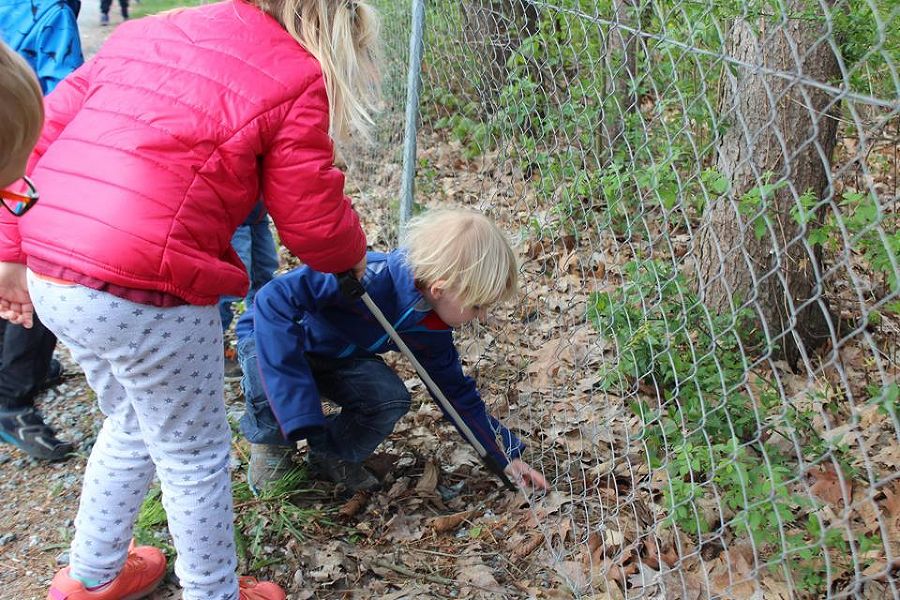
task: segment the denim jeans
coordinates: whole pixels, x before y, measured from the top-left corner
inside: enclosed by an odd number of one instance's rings
[[[351,462],[359,463],[372,454],[377,447],[393,430],[395,425],[410,408],[410,395],[401,379],[379,357],[338,359],[307,355],[319,393],[341,407],[340,413],[327,416],[326,426],[310,434],[307,439],[311,449]],[[237,349],[244,374],[242,384],[247,409],[240,421],[241,432],[253,443],[276,445],[291,445],[283,436],[266,398],[260,379],[255,346],[253,338],[243,340]]]
[[[249,290],[244,300],[246,306],[251,306],[256,293],[273,278],[278,266],[278,255],[274,239],[269,226],[269,219],[263,204],[259,202],[244,222],[235,232],[230,242],[247,270],[250,280]],[[227,330],[234,318],[232,304],[241,298],[231,296],[225,296],[220,299],[219,310],[221,316],[223,331]]]

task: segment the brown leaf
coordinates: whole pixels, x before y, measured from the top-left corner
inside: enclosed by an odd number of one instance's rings
[[[565,235],[560,237],[560,240],[563,246],[567,250],[573,250],[577,245],[577,241],[576,236],[572,235]]]
[[[457,577],[460,582],[472,584],[483,590],[487,590],[498,593],[503,593],[504,591],[495,578],[492,569],[483,563],[479,557],[470,557],[461,562]]]
[[[567,560],[555,564],[554,567],[563,583],[579,595],[586,593],[591,586],[591,580],[590,573],[585,571],[581,562],[577,561]]]
[[[544,253],[546,249],[544,242],[540,239],[532,241],[528,246],[524,253],[526,257],[533,260],[536,259]]]
[[[454,529],[478,513],[476,510],[469,510],[453,514],[430,519],[428,523],[436,533],[444,533]]]
[[[433,461],[429,460],[425,465],[424,471],[415,488],[416,492],[423,495],[431,495],[435,494],[435,490],[438,482],[439,474],[439,469]]]
[[[653,539],[647,539],[644,543],[645,555],[642,559],[642,562],[654,570],[659,571],[661,562],[657,540]]]
[[[348,520],[357,514],[367,503],[370,497],[370,493],[365,491],[358,491],[339,509],[338,514],[339,518],[343,520]]]
[[[755,582],[757,578],[753,571],[754,558],[752,548],[745,546],[736,546],[725,549],[715,560],[711,561],[710,578],[715,587],[715,591],[736,598],[752,598],[756,590]]]
[[[543,544],[545,538],[543,533],[535,532],[526,540],[514,548],[511,553],[511,558],[513,562],[518,562],[527,557]]]
[[[895,481],[892,487],[883,489],[886,499],[883,504],[884,513],[887,521],[887,526],[888,530],[891,534],[890,539],[900,539],[900,482]]]
[[[852,497],[852,482],[845,478],[842,482],[833,465],[827,464],[809,469],[809,475],[813,478],[813,483],[810,487],[810,491],[819,498],[827,503],[834,509],[838,509],[844,505],[844,497]]]
[[[408,516],[402,513],[397,513],[386,525],[383,534],[384,539],[388,541],[399,542],[405,542],[418,540],[423,536],[422,519],[419,515],[412,516]]]

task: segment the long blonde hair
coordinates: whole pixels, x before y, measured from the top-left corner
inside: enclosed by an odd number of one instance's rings
[[[515,254],[507,237],[490,219],[480,213],[465,209],[438,209],[428,211],[410,221],[405,230],[402,242],[407,254],[407,261],[418,283],[426,287],[438,281],[445,281],[448,288],[452,288],[466,306],[488,305],[512,299],[516,295],[518,266]]]
[[[9,168],[12,162],[29,153],[39,137],[43,123],[44,113],[42,92],[33,71],[21,57],[0,41],[0,171]]]
[[[368,139],[380,98],[380,78],[379,19],[375,9],[362,0],[249,0],[277,20],[289,34],[318,60],[323,71],[329,100],[331,136],[338,140],[346,139],[352,131]]]

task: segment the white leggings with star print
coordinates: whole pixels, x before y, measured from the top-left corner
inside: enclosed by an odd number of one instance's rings
[[[238,598],[229,461],[230,433],[224,406],[222,333],[217,306],[159,308],[132,302],[78,285],[67,286],[47,281],[29,273],[29,288],[35,308],[42,320],[70,350],[96,394],[101,411],[106,416],[87,464],[70,556],[71,574],[82,580],[104,582],[115,578],[125,561],[135,519],[155,472],[159,476],[169,528],[178,554],[175,569],[186,600],[233,600]]]

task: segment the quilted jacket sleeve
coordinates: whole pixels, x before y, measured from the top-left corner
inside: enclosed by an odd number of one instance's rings
[[[366,238],[350,200],[344,194],[344,176],[333,164],[333,144],[328,132],[328,102],[323,78],[318,76],[290,106],[262,163],[263,196],[285,246],[308,265],[319,271],[333,273],[348,270],[361,260],[366,250]]]
[[[29,159],[25,173],[31,174],[35,165],[49,146],[59,135],[81,106],[87,86],[85,71],[86,67],[82,67],[58,85],[56,90],[45,98],[45,120],[41,135]],[[21,250],[21,238],[18,228],[17,217],[12,216],[8,211],[0,209],[0,261],[25,263],[25,256]]]

